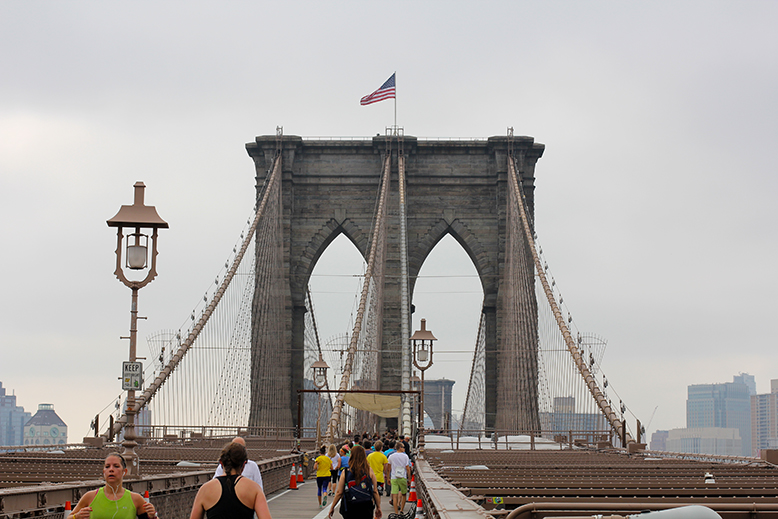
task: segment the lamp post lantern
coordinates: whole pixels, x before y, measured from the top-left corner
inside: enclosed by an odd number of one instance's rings
[[[320,353],[318,361],[314,362],[311,367],[312,367],[314,374],[314,384],[316,388],[320,390],[325,387],[327,380],[327,371],[329,367],[322,357],[321,353]]]
[[[421,370],[421,391],[420,395],[419,428],[419,448],[423,450],[424,440],[424,383],[425,371],[431,367],[433,363],[432,359],[433,343],[436,339],[432,332],[426,329],[426,319],[421,319],[420,328],[410,338],[412,344],[413,362],[417,369]]]
[[[318,361],[314,362],[311,367],[312,367],[314,375],[313,383],[317,390],[321,390],[326,386],[327,380],[327,371],[329,367],[322,357],[320,352]],[[320,421],[321,413],[320,392],[317,391],[317,409],[316,440],[317,448],[319,447],[320,439]]]
[[[107,221],[108,227],[117,227],[116,269],[114,273],[121,282],[132,290],[130,334],[129,362],[125,364],[125,371],[136,372],[133,384],[125,385],[128,381],[127,373],[123,373],[123,386],[127,388],[126,412],[127,418],[123,442],[124,450],[123,455],[128,463],[128,476],[140,476],[139,461],[136,451],[135,416],[138,412],[135,408],[135,389],[142,389],[142,370],[136,362],[137,332],[138,311],[137,306],[139,289],[150,283],[157,275],[156,268],[158,229],[169,227],[168,223],[160,218],[154,206],[144,205],[144,196],[145,184],[137,181],[134,185],[134,203],[130,205],[122,205],[118,213]],[[131,280],[125,275],[124,268],[135,271],[146,271],[145,278],[136,281]],[[122,257],[123,249],[125,253],[125,260],[123,266]],[[124,229],[129,229],[125,237]],[[151,248],[149,259],[149,245]]]

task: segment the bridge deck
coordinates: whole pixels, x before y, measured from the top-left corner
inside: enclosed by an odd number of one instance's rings
[[[627,515],[646,510],[655,510],[692,505],[704,505],[716,511],[725,519],[751,519],[757,515],[767,518],[778,518],[778,467],[755,458],[747,463],[722,463],[653,455],[647,452],[632,454],[617,450],[601,451],[589,449],[558,451],[503,451],[493,450],[427,451],[425,461],[434,472],[428,479],[438,478],[449,482],[473,502],[482,505],[487,511],[512,510],[512,518],[529,514],[532,518],[585,516],[614,514]]]
[[[763,460],[749,459],[726,463],[702,459],[689,460],[657,453],[585,449],[542,451],[518,450],[428,450],[416,466],[416,489],[424,504],[426,516],[442,519],[482,519],[485,512],[499,516],[510,513],[529,519],[617,514],[626,515],[644,510],[659,510],[701,503],[715,510],[725,519],[778,519],[778,466]],[[100,479],[71,481],[75,473],[89,477],[101,457],[94,452],[84,452],[82,456],[57,454],[36,457],[28,453],[0,457],[0,481],[4,479],[9,488],[0,488],[0,518],[34,516],[42,518],[61,519],[65,501],[75,502],[83,492],[102,485]],[[259,460],[271,512],[274,519],[327,519],[328,508],[320,509],[317,502],[315,478],[309,477],[295,490],[287,490],[292,463],[301,463],[303,455],[287,455]],[[195,467],[180,467],[165,475],[150,475],[124,483],[133,491],[147,491],[165,519],[185,519],[198,488],[212,477],[215,463],[211,462]],[[38,485],[21,487],[13,484],[19,477],[14,471],[14,465],[20,465],[38,474]],[[164,451],[170,459],[213,459],[215,453],[187,453],[188,448]],[[386,517],[393,511],[389,498],[382,496],[382,510]],[[163,460],[144,460],[143,467],[148,467]],[[302,471],[309,472],[312,466],[310,462]]]
[[[269,507],[273,519],[326,519],[332,497],[328,497],[328,505],[323,508],[319,508],[316,495],[317,491],[316,480],[312,478],[298,485],[298,490],[284,490],[276,492],[267,496]],[[393,512],[390,497],[382,496],[381,501],[381,507],[384,519]],[[332,518],[340,519],[341,515],[336,511]],[[411,504],[406,504],[406,511],[410,509]]]

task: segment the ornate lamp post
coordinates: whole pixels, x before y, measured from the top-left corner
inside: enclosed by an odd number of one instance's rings
[[[320,352],[318,361],[314,362],[311,367],[312,367],[314,374],[314,378],[313,383],[317,390],[321,390],[326,386],[327,378],[327,371],[329,367],[322,357]],[[320,442],[320,418],[321,414],[320,393],[317,391],[317,431],[316,436],[317,450]]]
[[[422,449],[424,444],[424,383],[425,371],[433,365],[432,358],[433,341],[437,340],[432,333],[426,329],[426,319],[421,319],[421,329],[416,331],[410,338],[412,343],[413,363],[421,372],[420,414],[419,419],[419,448]]]
[[[108,227],[117,227],[116,269],[114,273],[119,280],[132,290],[129,360],[124,366],[123,381],[123,389],[127,388],[127,418],[123,443],[124,449],[123,455],[128,462],[128,476],[139,476],[139,461],[136,451],[135,416],[137,412],[135,408],[135,389],[142,389],[142,371],[136,362],[137,324],[138,315],[137,304],[139,289],[150,283],[157,275],[156,268],[158,228],[169,228],[169,224],[160,218],[154,206],[144,205],[144,194],[145,186],[141,181],[134,184],[134,205],[123,205],[115,216],[107,221]],[[136,281],[127,279],[124,268],[137,271],[147,271],[144,279]],[[123,265],[122,256],[125,249],[125,260]],[[150,265],[149,262],[149,246],[151,246]],[[128,229],[126,240],[123,230]],[[152,236],[147,235],[150,229]]]

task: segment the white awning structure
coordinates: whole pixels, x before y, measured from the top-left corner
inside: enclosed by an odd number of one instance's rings
[[[384,418],[393,418],[399,416],[401,404],[401,395],[393,395],[362,393],[345,393],[345,402],[352,407],[358,409],[373,413]]]

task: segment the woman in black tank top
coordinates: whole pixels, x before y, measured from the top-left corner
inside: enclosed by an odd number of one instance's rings
[[[267,504],[263,491],[257,484],[249,479],[240,476],[247,459],[246,449],[242,444],[230,443],[224,449],[220,457],[220,462],[226,474],[204,484],[198,492],[189,519],[202,519],[206,517],[210,519],[253,519],[255,511],[259,519],[272,519]]]
[[[215,478],[221,483],[221,496],[216,504],[205,511],[208,519],[233,519],[253,519],[254,510],[241,502],[235,492],[235,486],[242,477],[233,473]]]

